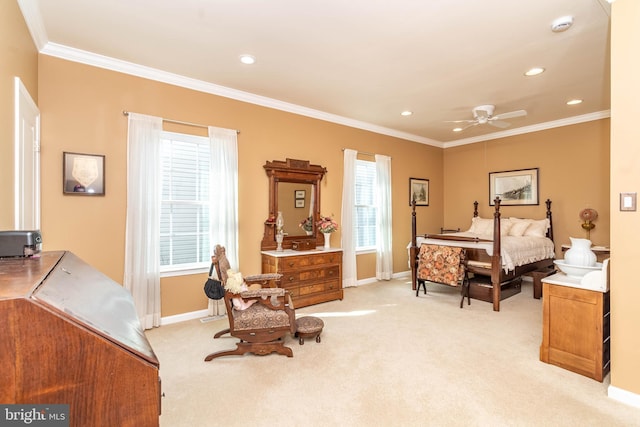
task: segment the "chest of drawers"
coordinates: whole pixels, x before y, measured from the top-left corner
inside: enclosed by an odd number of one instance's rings
[[[299,308],[311,305],[343,298],[342,279],[342,249],[327,249],[323,250],[301,251],[286,250],[282,251],[262,251],[262,273],[277,273],[282,274],[281,287],[287,289],[292,297],[295,307]]]

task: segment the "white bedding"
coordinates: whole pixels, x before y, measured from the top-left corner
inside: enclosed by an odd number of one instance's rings
[[[503,269],[507,272],[514,270],[516,267],[544,259],[555,257],[554,244],[549,238],[543,237],[523,236],[519,237],[504,235],[501,238],[501,257]],[[482,249],[490,256],[493,254],[493,242],[477,242],[446,240],[442,240],[431,238],[426,238],[418,236],[416,240],[418,248],[422,243],[469,248]],[[450,236],[476,237],[482,239],[487,237],[469,232],[446,234]]]

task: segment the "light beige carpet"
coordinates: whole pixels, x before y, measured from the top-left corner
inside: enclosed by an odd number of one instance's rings
[[[161,426],[484,426],[640,426],[640,410],[607,398],[608,375],[603,383],[539,361],[539,348],[542,336],[542,302],[532,298],[531,282],[524,282],[522,293],[501,302],[501,312],[493,312],[491,304],[475,300],[460,310],[457,290],[441,285],[430,285],[428,294],[417,298],[406,280],[395,280],[346,289],[344,300],[298,309],[297,316],[310,315],[321,317],[325,324],[321,344],[309,339],[301,346],[294,337],[287,340],[294,353],[293,359],[278,355],[260,356],[250,355],[225,357],[204,363],[203,358],[213,351],[235,348],[236,339],[228,336],[214,340],[213,334],[228,325],[226,319],[205,323],[195,320],[161,327],[146,332],[159,359],[163,393]]]

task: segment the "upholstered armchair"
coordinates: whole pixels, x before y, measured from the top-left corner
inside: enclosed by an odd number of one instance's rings
[[[245,285],[242,290],[232,289],[228,286],[230,265],[226,256],[224,247],[217,245],[212,258],[218,277],[222,282],[226,290],[224,298],[229,324],[229,328],[217,333],[214,337],[218,337],[227,332],[232,336],[239,339],[236,349],[216,352],[205,357],[206,362],[218,357],[230,355],[242,355],[246,353],[253,353],[259,355],[265,355],[274,352],[292,357],[292,349],[284,345],[284,337],[288,334],[295,334],[295,312],[289,294],[285,289],[277,287],[281,274],[263,274],[244,277]]]

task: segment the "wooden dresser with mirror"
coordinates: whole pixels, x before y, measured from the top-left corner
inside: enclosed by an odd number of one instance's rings
[[[315,224],[320,219],[320,183],[327,169],[304,160],[287,159],[283,161],[269,161],[263,166],[269,179],[269,216],[264,225],[264,235],[261,243],[262,273],[283,273],[281,286],[289,290],[296,308],[343,298],[342,279],[342,250],[338,248],[327,249],[317,248],[319,242],[323,241]],[[276,233],[276,219],[280,211],[282,216],[284,236],[282,240],[282,250],[277,250]],[[313,229],[307,233],[299,224],[309,217]]]

